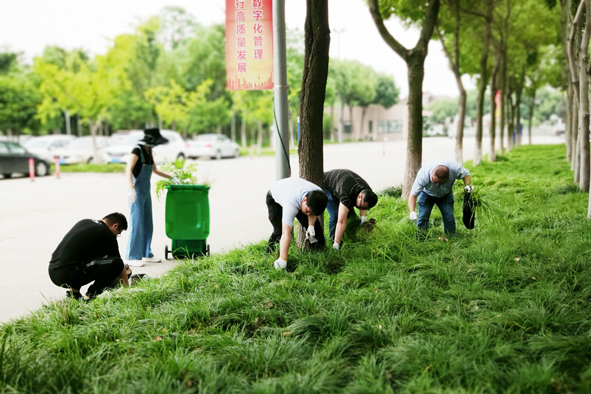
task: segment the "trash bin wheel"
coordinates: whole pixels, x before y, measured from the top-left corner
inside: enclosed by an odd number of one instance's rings
[[[210,246],[208,243],[206,249],[206,254],[204,255],[209,256],[210,256]]]
[[[168,258],[170,252],[168,248],[168,245],[165,245],[165,247],[164,256],[166,260],[169,260],[169,256]]]

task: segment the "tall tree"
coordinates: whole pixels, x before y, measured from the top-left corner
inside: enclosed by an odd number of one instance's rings
[[[422,90],[424,75],[424,62],[428,52],[428,44],[433,34],[434,27],[436,23],[440,4],[440,0],[433,0],[429,1],[421,0],[406,1],[398,0],[368,0],[370,12],[380,34],[385,41],[407,64],[408,72],[409,95],[408,99],[409,113],[409,130],[407,140],[407,154],[402,194],[402,198],[407,198],[409,194],[416,175],[422,164]],[[396,13],[399,17],[416,22],[422,22],[420,37],[415,47],[411,49],[407,49],[392,36],[384,23],[384,19],[387,19]]]
[[[59,68],[56,64],[47,63],[41,58],[35,58],[35,72],[43,78],[39,89],[43,95],[43,101],[39,108],[40,112],[53,108],[54,102],[58,103],[61,108],[67,109],[74,113],[78,113],[89,126],[93,138],[94,156],[100,162],[101,156],[97,154],[96,135],[102,121],[106,118],[109,105],[119,89],[125,89],[129,87],[129,81],[126,76],[125,70],[118,64],[112,64],[103,56],[97,56],[94,62],[88,63],[74,52],[70,63],[66,69]]]
[[[304,30],[305,34],[304,40],[305,44],[303,73],[300,96],[300,139],[298,145],[299,169],[299,176],[319,186],[323,183],[323,126],[324,106],[329,64],[330,35],[328,13],[328,0],[306,0],[306,17]],[[305,229],[298,225],[298,247],[305,247],[304,238]]]
[[[435,27],[437,35],[442,44],[445,53],[448,59],[450,68],[454,74],[459,91],[458,118],[456,133],[455,158],[457,162],[463,163],[463,148],[464,126],[466,110],[466,92],[461,78],[462,74],[461,70],[460,47],[460,35],[461,21],[460,0],[444,0],[445,8],[444,8],[449,15],[447,18],[439,18],[439,23]],[[448,30],[452,32],[452,44],[446,42],[445,36]]]
[[[477,121],[475,147],[473,165],[479,165],[482,161],[483,154],[482,149],[483,129],[484,101],[486,89],[488,85],[489,73],[489,51],[492,39],[492,33],[493,13],[495,6],[494,0],[487,0],[481,3],[485,10],[484,12],[479,12],[475,10],[466,10],[464,11],[484,19],[484,25],[477,39],[481,42],[481,52],[479,62],[478,94],[477,105]]]
[[[298,153],[300,166],[299,171],[300,177],[321,186],[323,176],[323,123],[325,92],[328,72],[330,37],[328,14],[328,0],[306,0],[305,42],[304,65],[300,101],[300,137]]]

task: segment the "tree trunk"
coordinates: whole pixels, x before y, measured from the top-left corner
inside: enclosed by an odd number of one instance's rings
[[[103,164],[103,162],[102,158],[99,154],[98,145],[97,147],[96,137],[98,129],[102,126],[100,121],[89,121],[90,133],[91,133],[93,148],[93,154],[94,162],[97,164]]]
[[[402,198],[407,199],[417,173],[421,166],[422,156],[422,88],[424,76],[424,62],[428,52],[428,45],[433,33],[437,20],[441,0],[430,1],[426,10],[419,39],[414,49],[408,50],[392,37],[385,25],[379,7],[378,0],[368,0],[371,15],[380,34],[387,44],[400,56],[405,60],[408,70],[409,96],[408,100],[409,112],[409,127],[407,139],[407,154],[404,179],[402,190]]]
[[[418,54],[409,56],[408,67],[409,95],[408,100],[409,122],[409,126],[407,142],[407,154],[403,187],[402,198],[407,199],[417,174],[421,167],[422,163],[422,135],[423,131],[422,126],[422,88],[424,76],[424,63],[425,57]]]
[[[488,81],[488,55],[491,37],[491,32],[492,14],[494,6],[494,2],[490,1],[489,7],[485,21],[485,28],[483,44],[480,61],[480,75],[478,88],[477,109],[477,118],[476,141],[473,163],[475,166],[480,164],[482,160],[482,149],[483,127],[484,97]]]
[[[573,149],[572,140],[572,127],[573,105],[573,95],[572,88],[569,82],[566,94],[567,97],[566,102],[566,108],[565,131],[565,140],[567,155],[566,160],[570,163],[572,163],[572,153]],[[571,78],[569,77],[567,81]]]
[[[333,143],[335,142],[334,123],[334,102],[330,107],[330,115],[331,119],[330,124],[330,142]]]
[[[515,110],[516,136],[516,143],[517,147],[521,146],[522,141],[521,112],[521,100],[525,78],[525,69],[523,66],[521,74],[517,83],[516,96]]]
[[[580,133],[579,140],[581,141],[580,146],[580,178],[579,187],[582,192],[589,192],[590,174],[590,161],[589,128],[590,124],[589,93],[589,61],[588,48],[591,35],[591,0],[584,0],[586,9],[586,18],[584,32],[582,37],[579,51],[580,95],[580,118],[579,122],[580,126]]]
[[[233,108],[232,107],[231,114],[231,125],[230,136],[232,141],[235,142],[236,142],[236,114]]]
[[[508,135],[507,152],[510,152],[513,148],[515,125],[514,123],[515,119],[514,107],[513,103],[513,99],[511,90],[508,91],[506,106],[508,114]]]
[[[364,126],[364,120],[368,107],[362,107],[361,109],[362,111],[360,124],[359,133],[359,138],[361,139],[363,134]]]
[[[323,178],[323,123],[325,92],[328,73],[330,38],[328,11],[328,0],[307,0],[307,12],[305,24],[305,45],[304,66],[300,99],[300,140],[298,145],[299,167],[299,176],[321,187]],[[303,240],[303,229],[300,228],[298,240]],[[305,245],[300,241],[300,246]]]
[[[262,144],[263,136],[263,132],[262,121],[258,120],[257,123],[257,136],[256,149],[257,155],[261,153]]]
[[[463,163],[463,149],[464,127],[465,119],[467,95],[462,83],[462,85],[458,85],[460,90],[457,128],[456,132],[455,155],[456,162]]]
[[[574,179],[575,183],[578,183],[579,179],[578,173],[579,169],[579,139],[579,133],[578,129],[579,121],[579,105],[578,100],[573,100],[572,119],[571,118],[572,127],[571,125],[572,133],[572,138],[573,156],[571,164],[571,170],[574,171]]]
[[[241,121],[241,133],[240,131],[241,137],[241,145],[243,148],[247,148],[247,142],[246,123],[243,117]]]
[[[288,123],[289,127],[288,129],[289,131],[289,141],[290,139],[289,145],[290,149],[294,147],[294,124],[293,119],[290,119]]]
[[[301,91],[300,96],[300,137],[298,154],[300,166],[299,171],[300,177],[321,186],[323,175],[323,122],[325,91],[328,72],[330,37],[328,14],[328,0],[307,0],[307,12],[305,24],[305,57]]]
[[[532,93],[530,97],[529,109],[528,120],[528,144],[532,146],[532,126],[533,116],[535,105],[536,89],[532,89]]]
[[[463,163],[463,147],[464,127],[466,108],[466,92],[461,79],[460,64],[460,38],[461,16],[459,0],[450,1],[450,7],[454,15],[455,20],[453,46],[453,56],[445,44],[445,40],[437,26],[435,26],[435,30],[440,39],[442,46],[450,64],[450,68],[454,74],[459,92],[459,99],[458,118],[456,134],[455,155],[456,162]]]
[[[495,99],[496,95],[496,90],[500,56],[497,55],[495,58],[495,65],[491,76],[490,91],[490,111],[491,117],[489,134],[490,132],[490,146],[489,161],[493,162],[496,161],[495,136],[496,138],[496,103]]]
[[[500,47],[501,64],[501,68],[499,80],[499,85],[501,92],[500,99],[501,97],[500,110],[499,139],[499,154],[502,155],[505,153],[504,144],[505,132],[505,128],[507,123],[506,102],[505,94],[507,86],[506,70],[507,66],[506,61],[506,48],[504,42],[501,42]]]
[[[356,141],[356,139],[354,135],[354,131],[353,112],[353,104],[349,105],[349,114],[350,132],[349,134],[352,142],[355,141]]]
[[[572,155],[571,170],[575,172],[575,167],[578,166],[578,159],[579,153],[578,149],[579,133],[578,129],[579,127],[579,104],[576,98],[573,93],[573,104],[571,114],[572,114],[571,125],[571,139]],[[578,183],[578,176],[577,181]]]

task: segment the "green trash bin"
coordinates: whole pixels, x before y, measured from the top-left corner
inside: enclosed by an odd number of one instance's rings
[[[210,227],[209,202],[208,197],[209,186],[201,185],[172,185],[166,187],[167,191],[165,207],[165,227],[166,235],[172,239],[172,249],[168,250],[168,245],[165,246],[165,258],[169,260],[169,253],[175,258],[191,258],[198,257],[209,254],[209,246],[207,243]]]

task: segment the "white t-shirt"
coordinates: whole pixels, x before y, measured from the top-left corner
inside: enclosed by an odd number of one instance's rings
[[[278,181],[273,184],[270,189],[270,193],[273,198],[282,208],[282,221],[292,227],[295,218],[301,208],[301,202],[308,192],[315,190],[323,191],[320,187],[304,179],[291,177],[293,178],[285,178]]]

